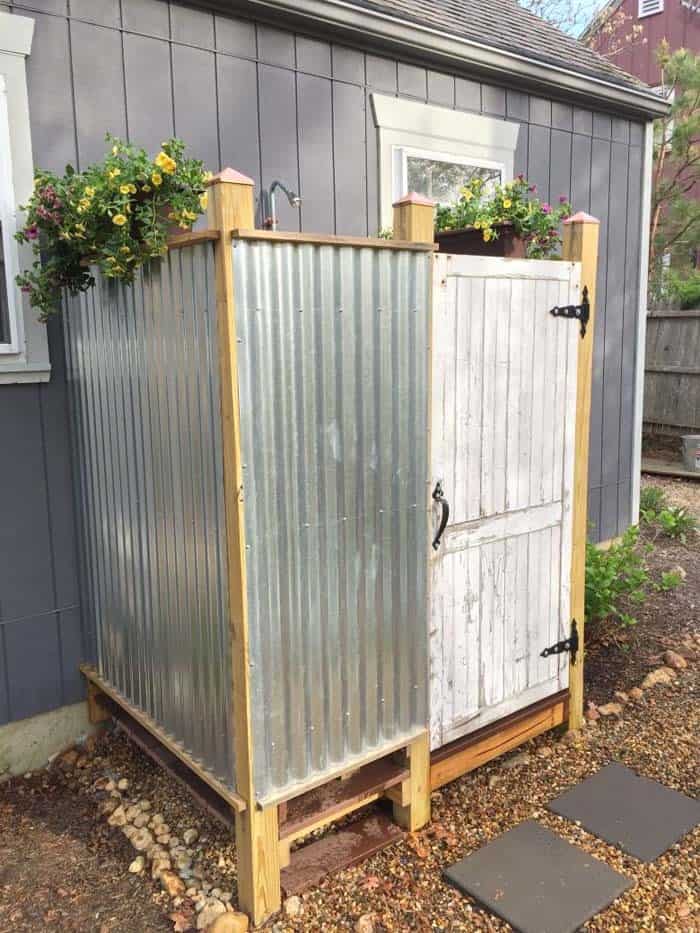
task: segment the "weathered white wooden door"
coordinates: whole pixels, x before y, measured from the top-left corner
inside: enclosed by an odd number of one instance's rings
[[[430,628],[431,650],[431,740],[434,749],[567,687],[569,654],[542,658],[541,650],[570,635],[570,582],[572,535],[572,493],[579,322],[549,314],[554,305],[579,304],[579,265],[560,261],[538,261],[443,255],[436,257],[433,326],[432,481],[440,480],[451,507],[450,522],[433,560]]]

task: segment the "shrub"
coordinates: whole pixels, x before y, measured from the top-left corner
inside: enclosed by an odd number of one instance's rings
[[[108,135],[106,139],[112,148],[104,160],[77,173],[70,164],[62,177],[42,170],[36,173],[34,190],[28,204],[22,208],[27,214],[25,227],[16,234],[18,242],[31,243],[35,259],[32,266],[17,277],[17,284],[29,295],[31,304],[44,320],[57,310],[63,288],[74,294],[86,290],[95,283],[88,265],[96,264],[104,275],[131,283],[137,268],[149,259],[167,253],[168,227],[172,223],[189,228],[206,206],[206,179],[201,161],[184,158],[184,143],[174,138],[162,143],[162,150],[153,159],[144,151]]]
[[[663,510],[667,505],[666,495],[663,489],[657,486],[650,485],[642,488],[640,496],[640,510],[645,518],[645,520],[651,520]]]
[[[619,543],[614,544],[607,550],[603,550],[590,543],[587,544],[586,557],[585,614],[587,619],[591,620],[607,618],[616,618],[625,625],[635,624],[636,620],[620,609],[620,601],[623,597],[635,603],[643,601],[650,578],[643,556],[638,546],[639,532],[638,527],[634,526],[628,529]]]
[[[684,508],[680,507],[667,507],[660,512],[657,517],[661,530],[670,537],[678,539],[685,544],[689,534],[693,533],[697,530],[698,524],[697,519]]]
[[[685,278],[676,275],[672,275],[669,285],[670,294],[674,304],[678,305],[680,309],[684,310],[700,308],[700,271],[695,270]]]

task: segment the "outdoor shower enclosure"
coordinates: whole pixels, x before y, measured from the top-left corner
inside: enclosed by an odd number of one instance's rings
[[[597,221],[579,214],[565,230],[565,262],[433,255],[432,203],[410,195],[395,204],[394,241],[253,231],[252,182],[228,169],[211,183],[209,230],[173,238],[167,256],[143,269],[131,288],[98,277],[94,290],[67,302],[65,325],[76,467],[82,518],[84,604],[97,626],[93,657],[84,665],[95,713],[106,694],[235,810],[240,904],[257,922],[278,908],[292,842],[381,796],[390,797],[396,822],[414,831],[430,819],[430,790],[566,719],[576,726],[582,714],[583,570],[586,528],[586,476]]]

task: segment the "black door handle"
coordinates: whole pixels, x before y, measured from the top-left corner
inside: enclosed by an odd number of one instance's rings
[[[433,550],[438,550],[444,532],[448,522],[450,511],[449,503],[445,497],[441,481],[438,481],[432,495],[433,500],[441,505],[442,511],[440,525],[432,543]]]

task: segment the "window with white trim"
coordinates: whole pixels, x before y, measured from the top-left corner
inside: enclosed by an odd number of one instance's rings
[[[50,373],[46,326],[39,321],[37,314],[16,284],[15,278],[19,270],[32,263],[31,249],[15,240],[14,234],[23,221],[19,207],[29,199],[33,186],[33,167],[26,71],[26,60],[31,50],[34,22],[30,17],[0,12],[0,383],[48,381]]]
[[[638,9],[638,18],[643,18],[652,15],[664,12],[664,0],[639,0]]]
[[[20,347],[20,342],[23,331],[21,319],[21,305],[15,280],[18,269],[18,245],[14,238],[16,230],[16,208],[14,194],[7,91],[4,75],[0,74],[0,354],[18,354]]]
[[[374,93],[371,97],[379,140],[379,172],[380,228],[392,227],[393,202],[412,191],[432,198],[439,203],[446,204],[459,198],[459,189],[475,176],[481,177],[490,186],[513,179],[514,157],[520,125],[486,116],[461,112],[430,104]]]
[[[408,192],[415,192],[431,198],[440,204],[446,205],[456,202],[459,198],[461,189],[475,178],[481,178],[485,183],[487,189],[502,182],[505,168],[502,163],[459,156],[435,150],[417,148],[408,146],[396,146],[394,150],[394,186],[393,195],[395,200]]]

